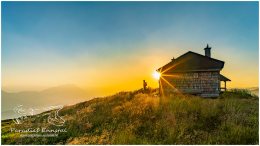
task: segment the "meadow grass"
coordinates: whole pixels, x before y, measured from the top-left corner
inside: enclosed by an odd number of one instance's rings
[[[22,138],[15,136],[9,136],[11,133],[7,131],[8,127],[13,127],[18,126],[11,123],[2,122],[2,143],[5,144],[258,144],[258,107],[258,97],[252,95],[243,90],[234,90],[222,93],[218,99],[207,99],[190,95],[177,94],[164,97],[160,97],[156,95],[156,91],[152,91],[144,94],[138,91],[130,92],[123,92],[104,98],[99,98],[84,102],[62,109],[60,113],[66,121],[64,126],[68,132],[66,133],[60,133],[58,137],[48,138]],[[45,127],[52,127],[43,119],[32,118],[18,127],[34,127],[38,126]],[[3,134],[3,123],[5,129]]]

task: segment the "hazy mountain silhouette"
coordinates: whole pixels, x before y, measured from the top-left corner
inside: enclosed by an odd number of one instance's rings
[[[22,105],[26,108],[39,108],[48,106],[59,105],[68,105],[73,104],[84,101],[89,100],[90,95],[84,90],[74,85],[61,85],[63,86],[58,86],[46,89],[38,92],[36,91],[11,92],[7,92],[2,90],[2,119],[12,118],[15,117],[13,110],[16,106]]]
[[[247,89],[249,90],[252,94],[259,96],[259,87],[252,87]]]

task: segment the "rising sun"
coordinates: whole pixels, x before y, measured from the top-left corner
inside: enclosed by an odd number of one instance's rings
[[[154,71],[152,75],[153,75],[153,77],[157,80],[159,80],[161,75],[159,72],[155,71]]]

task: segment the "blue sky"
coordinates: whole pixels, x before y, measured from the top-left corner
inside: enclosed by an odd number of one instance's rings
[[[258,16],[258,2],[2,2],[2,70],[3,86],[7,88],[11,87],[16,88],[23,86],[24,78],[28,78],[29,74],[33,75],[37,74],[30,84],[28,82],[28,88],[42,83],[38,76],[47,76],[51,78],[49,83],[47,78],[44,84],[51,86],[57,84],[62,84],[69,83],[80,84],[79,82],[72,79],[77,73],[62,77],[61,73],[66,71],[69,75],[71,70],[81,72],[83,67],[96,72],[104,72],[105,68],[99,70],[98,66],[116,67],[121,65],[128,66],[134,65],[133,59],[140,60],[149,58],[149,55],[153,56],[151,62],[151,68],[157,68],[161,66],[173,57],[177,57],[187,51],[192,51],[204,54],[203,49],[208,42],[212,48],[212,53],[213,57],[226,61],[226,67],[230,68],[222,71],[232,78],[236,80],[230,85],[235,86],[251,86],[245,82],[252,82],[252,86],[258,85]],[[235,81],[240,77],[251,74],[252,78],[239,81]],[[41,74],[39,70],[49,70],[49,75]],[[55,76],[56,82],[51,82],[54,77],[50,77],[53,74],[60,74]],[[154,59],[159,60],[157,64],[152,63]],[[147,74],[141,74],[140,78],[145,78]],[[241,74],[236,75],[232,72],[237,72],[241,71]],[[81,86],[87,87],[89,86],[81,84]],[[243,71],[246,66],[247,72]],[[113,73],[107,71],[109,75]],[[63,81],[68,78],[71,80]],[[87,69],[83,72],[89,72]],[[85,82],[89,82],[86,78]]]

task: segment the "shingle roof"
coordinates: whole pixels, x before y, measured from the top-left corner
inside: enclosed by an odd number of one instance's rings
[[[224,76],[220,74],[220,81],[231,81],[231,80]]]
[[[193,52],[190,51],[186,53],[173,60],[167,64],[157,70],[157,71],[162,72],[168,73],[175,72],[181,72],[198,71],[211,71],[215,70],[216,71],[220,71],[224,66],[224,62],[219,60],[215,59]]]

